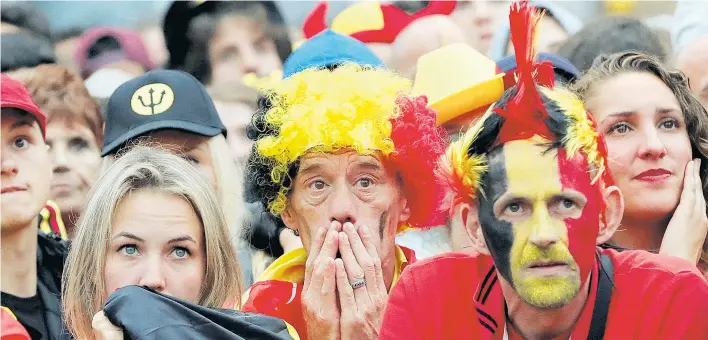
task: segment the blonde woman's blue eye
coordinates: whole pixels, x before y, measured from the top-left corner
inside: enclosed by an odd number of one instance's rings
[[[137,255],[138,253],[137,247],[133,245],[126,245],[122,247],[121,246],[121,251],[125,254],[131,256]]]
[[[183,258],[188,256],[189,254],[189,253],[186,249],[182,248],[175,248],[173,252],[176,258]]]

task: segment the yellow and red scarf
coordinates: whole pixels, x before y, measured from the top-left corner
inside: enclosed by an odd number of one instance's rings
[[[41,210],[39,218],[39,227],[41,231],[47,234],[53,232],[60,236],[62,240],[68,240],[68,234],[64,225],[58,205],[52,201],[47,201],[44,208]]]

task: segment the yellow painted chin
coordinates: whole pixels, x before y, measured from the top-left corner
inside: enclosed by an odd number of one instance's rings
[[[552,277],[530,277],[515,281],[515,290],[524,301],[530,305],[538,308],[549,309],[559,308],[569,303],[577,294],[580,288],[580,281],[577,272],[573,272],[575,275],[564,276],[560,277],[556,276]]]
[[[580,289],[581,281],[577,265],[570,254],[567,248],[559,243],[547,249],[540,249],[532,244],[528,244],[519,251],[515,251],[512,246],[511,271],[512,280],[516,293],[527,303],[538,308],[558,308],[567,304],[576,296]],[[569,263],[571,271],[555,275],[541,275],[529,272],[528,265],[540,260],[551,260]]]

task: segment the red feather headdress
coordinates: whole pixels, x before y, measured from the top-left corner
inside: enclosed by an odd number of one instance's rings
[[[489,117],[496,114],[504,119],[497,136],[485,135],[486,140],[494,136],[494,146],[512,141],[528,139],[538,135],[550,141],[560,142],[569,156],[582,152],[595,172],[592,182],[601,194],[602,185],[610,185],[614,182],[610,173],[606,170],[607,158],[607,148],[603,138],[597,131],[597,124],[585,109],[582,101],[570,91],[562,88],[554,88],[554,74],[552,65],[548,62],[536,63],[534,45],[539,21],[543,18],[539,11],[527,1],[512,4],[509,16],[512,42],[514,47],[518,68],[514,75],[517,79],[515,95],[492,111],[488,112],[458,140],[451,144],[439,162],[438,177],[447,184],[452,194],[451,198],[443,202],[443,208],[450,209],[458,202],[476,197],[482,176],[487,170],[487,155],[484,150],[477,150],[472,154],[473,147],[483,133],[484,124]],[[548,124],[552,120],[545,108],[542,94],[547,100],[553,102],[564,116],[566,124],[565,131],[558,135],[559,131],[552,132]],[[554,119],[561,119],[554,114]]]
[[[512,4],[509,16],[511,40],[513,44],[517,63],[517,94],[509,101],[504,109],[498,108],[494,111],[499,115],[504,118],[505,122],[499,136],[498,143],[502,144],[512,140],[526,139],[538,135],[550,140],[554,138],[544,122],[548,115],[545,109],[537,85],[552,88],[554,83],[554,76],[553,65],[549,62],[535,63],[535,44],[538,24],[543,16],[537,9],[525,1]],[[533,114],[528,114],[529,110]]]
[[[426,7],[415,13],[410,15],[393,4],[384,4],[380,5],[381,12],[383,16],[384,27],[376,30],[369,30],[352,33],[350,36],[364,43],[392,43],[400,32],[411,23],[416,20],[423,17],[433,15],[449,15],[454,11],[457,1],[446,1],[432,0]],[[309,13],[304,22],[302,28],[304,37],[308,39],[328,28],[326,21],[326,15],[328,7],[328,1],[322,1]]]

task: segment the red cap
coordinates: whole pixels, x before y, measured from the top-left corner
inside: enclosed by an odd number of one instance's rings
[[[141,35],[136,31],[127,29],[108,27],[97,27],[87,31],[80,37],[75,50],[74,61],[79,65],[81,76],[86,79],[94,72],[105,65],[123,60],[128,60],[136,62],[140,64],[146,72],[156,68],[149,57],[146,46]],[[99,39],[104,37],[111,37],[118,41],[120,45],[120,50],[115,52],[108,53],[89,59],[87,52]]]
[[[0,97],[0,107],[5,108],[16,108],[27,112],[33,115],[37,119],[43,135],[46,139],[46,115],[42,113],[35,103],[33,101],[26,87],[20,82],[3,73],[2,74],[0,85],[1,90]]]

